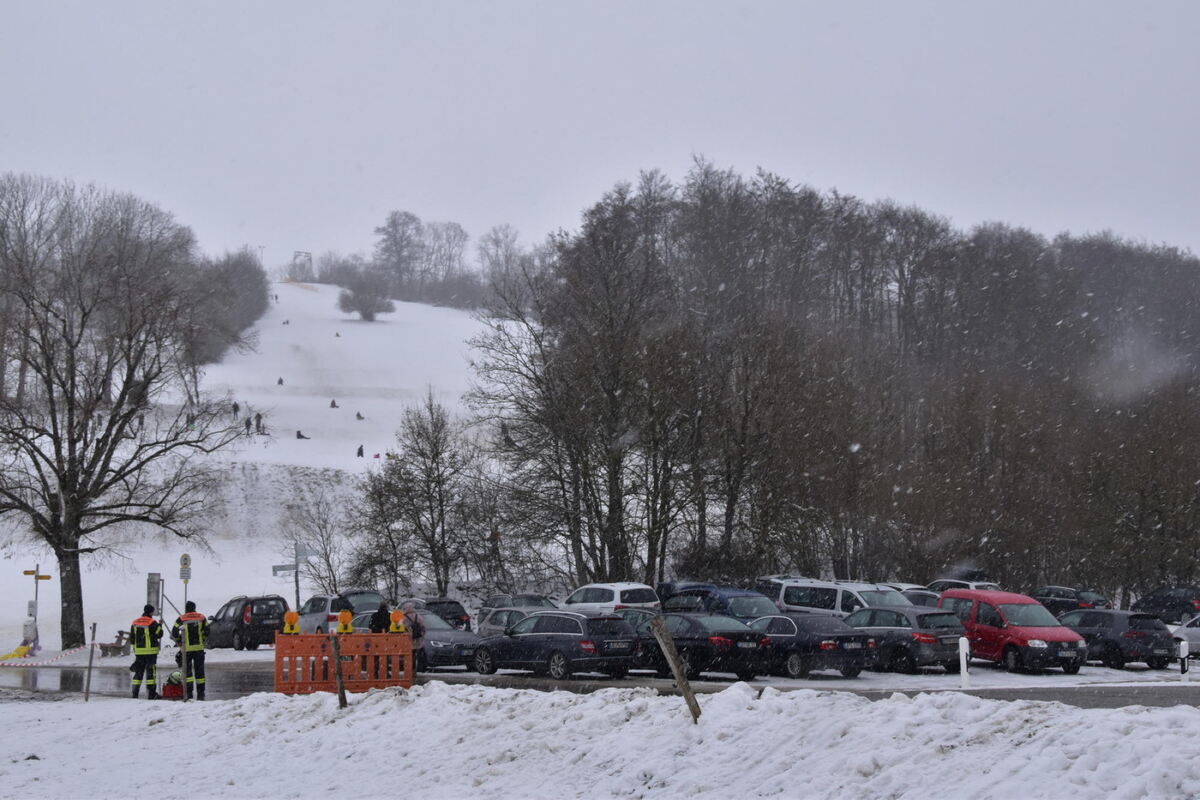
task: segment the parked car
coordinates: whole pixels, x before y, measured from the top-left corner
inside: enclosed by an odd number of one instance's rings
[[[548,674],[553,679],[564,680],[576,672],[604,672],[615,678],[625,677],[632,663],[636,642],[635,634],[624,620],[612,614],[588,614],[569,611],[538,611],[521,620],[503,633],[482,639],[475,652],[475,667],[480,674],[491,674],[501,668],[527,670]]]
[[[481,604],[480,615],[484,610],[496,608],[539,608],[554,609],[558,607],[550,597],[538,594],[498,594],[487,597]]]
[[[875,642],[870,636],[847,625],[842,619],[826,615],[788,613],[762,617],[751,622],[749,627],[757,633],[765,635],[770,642],[768,665],[772,672],[792,678],[807,678],[811,671],[836,669],[846,678],[857,677],[863,669],[875,664]]]
[[[949,589],[942,594],[939,607],[956,613],[966,629],[973,657],[1003,663],[1010,672],[1059,666],[1066,674],[1077,674],[1087,653],[1087,645],[1081,636],[1063,625],[1043,606],[1031,597],[1010,592],[958,589]]]
[[[480,637],[487,637],[502,633],[538,609],[498,608],[489,608],[480,610],[479,620],[476,631]]]
[[[930,582],[926,588],[939,594],[949,589],[964,589],[986,591],[1001,591],[1001,587],[996,583],[988,581],[972,581],[960,579],[947,578],[943,578]]]
[[[1162,587],[1140,598],[1130,606],[1130,610],[1154,614],[1167,623],[1175,623],[1182,622],[1200,613],[1200,587],[1190,586],[1181,587]]]
[[[236,650],[255,650],[262,644],[273,645],[276,633],[282,629],[283,616],[289,609],[287,601],[279,595],[255,596],[239,596],[231,599],[209,618],[210,625],[206,645],[211,648],[230,647]]]
[[[471,619],[461,602],[448,598],[425,598],[423,610],[435,614],[458,629],[467,631],[471,631]]]
[[[902,593],[912,590],[925,590],[927,586],[920,584],[887,581],[889,582],[880,582],[879,585],[891,588]]]
[[[1075,610],[1064,614],[1058,619],[1061,623],[1083,637],[1087,644],[1087,659],[1100,661],[1107,667],[1121,670],[1127,662],[1144,662],[1153,670],[1167,667],[1175,652],[1175,642],[1166,624],[1151,614],[1114,610]]]
[[[693,584],[681,589],[663,600],[662,607],[663,612],[684,612],[714,614],[730,616],[745,622],[770,613],[774,613],[777,609],[770,599],[760,593],[735,587],[710,584]]]
[[[658,670],[655,656],[657,652],[656,639],[652,648],[649,639],[654,638],[649,626],[650,619],[661,615],[658,610],[643,608],[625,608],[614,613],[620,617],[634,630],[637,637],[633,662],[630,668],[642,670]]]
[[[773,601],[778,611],[807,613],[843,617],[863,607],[908,605],[909,601],[900,593],[890,587],[854,581],[820,581],[811,579],[781,578],[759,579],[754,588]]]
[[[375,590],[356,589],[344,591],[336,595],[322,594],[311,597],[299,610],[299,629],[302,634],[320,634],[335,631],[340,610],[348,610],[355,614],[376,611],[384,600],[383,596]]]
[[[915,606],[936,607],[941,593],[927,590],[919,590],[915,589],[902,591],[901,594]]]
[[[1189,659],[1200,658],[1200,616],[1196,616],[1184,623],[1169,628],[1172,634],[1175,648],[1174,655],[1178,655],[1178,646],[1181,641],[1188,641],[1188,653]]]
[[[682,662],[687,677],[694,680],[707,672],[733,673],[741,680],[750,680],[766,671],[769,654],[769,641],[742,622],[729,616],[700,613],[663,613],[662,617]],[[654,669],[661,678],[673,674],[651,629],[648,617],[640,621],[636,630],[638,637],[637,667]]]
[[[563,609],[582,613],[599,613],[610,614],[619,609],[629,607],[660,608],[660,601],[654,590],[645,584],[625,582],[623,583],[599,583],[586,585],[576,590],[564,600]]]
[[[474,668],[474,655],[480,639],[475,633],[458,629],[434,613],[422,612],[419,617],[426,630],[421,644],[414,656],[416,672],[426,672],[430,667],[445,666],[465,666],[470,670]],[[370,621],[374,612],[364,612],[355,616],[352,622],[355,632],[370,633]]]
[[[1069,611],[1090,608],[1099,608],[1112,609],[1112,603],[1100,593],[1089,590],[1058,586],[1044,586],[1031,593],[1032,597],[1043,605],[1055,616],[1060,616]]]
[[[965,634],[965,629],[954,613],[922,606],[862,609],[845,618],[845,624],[866,633],[875,640],[878,664],[882,667],[897,672],[912,673],[922,666],[942,666],[949,672],[959,673],[958,639]]]

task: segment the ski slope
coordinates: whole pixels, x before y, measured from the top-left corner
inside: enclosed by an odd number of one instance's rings
[[[411,303],[396,303],[397,310],[367,324],[336,309],[337,288],[329,285],[281,283],[273,285],[271,306],[252,330],[253,350],[229,353],[221,364],[208,367],[204,379],[205,391],[229,394],[239,405],[239,421],[261,412],[268,434],[246,436],[235,449],[213,456],[226,474],[222,502],[210,511],[208,548],[157,534],[129,535],[109,553],[85,558],[83,584],[86,623],[98,622],[98,640],[109,640],[139,614],[145,599],[146,573],[161,572],[168,597],[182,608],[183,587],[178,578],[179,556],[187,551],[193,558],[188,595],[207,614],[237,594],[280,593],[294,603],[292,579],[272,577],[271,566],[290,560],[277,539],[289,506],[315,490],[347,497],[359,476],[382,462],[372,457],[394,447],[395,433],[405,408],[421,403],[428,391],[454,414],[463,412],[461,397],[470,385],[467,340],[483,329],[469,312]],[[0,654],[19,644],[27,601],[33,599],[33,581],[20,573],[37,565],[55,578],[40,584],[39,632],[44,650],[59,649],[60,600],[55,560],[46,548],[26,541],[7,545],[0,552]],[[364,446],[365,458],[355,457],[359,444]],[[297,429],[310,438],[297,440]]]

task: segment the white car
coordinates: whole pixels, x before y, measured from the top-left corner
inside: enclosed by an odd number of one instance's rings
[[[990,591],[1002,591],[1001,587],[996,583],[988,581],[969,581],[957,579],[939,579],[930,583],[926,588],[930,591],[934,591],[940,593],[950,589],[960,589]]]
[[[770,598],[781,611],[843,617],[861,608],[881,606],[907,606],[913,604],[895,589],[883,585],[852,581],[826,581],[791,578],[764,578],[755,583],[755,590]]]
[[[628,582],[619,583],[594,583],[579,588],[566,598],[563,604],[563,609],[578,612],[612,613],[619,609],[630,608],[660,609],[660,601],[654,589],[645,584]]]

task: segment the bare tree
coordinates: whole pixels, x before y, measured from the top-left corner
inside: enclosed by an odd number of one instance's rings
[[[343,580],[347,573],[351,547],[347,526],[341,516],[336,502],[324,490],[317,490],[290,507],[284,524],[281,530],[282,538],[292,552],[297,549],[308,552],[308,557],[300,560],[298,565],[301,578],[324,593],[335,594],[344,587]]]
[[[30,381],[25,392],[0,392],[0,514],[19,514],[57,556],[62,584],[62,645],[67,648],[85,643],[80,557],[106,547],[104,534],[114,527],[142,523],[186,538],[199,536],[198,519],[211,499],[217,478],[201,457],[237,439],[222,403],[202,398],[196,386],[180,386],[193,373],[179,367],[186,359],[186,333],[193,325],[197,307],[184,279],[194,263],[192,233],[161,210],[134,197],[9,175],[0,177],[0,270],[10,307],[23,322],[11,332],[5,355]]]

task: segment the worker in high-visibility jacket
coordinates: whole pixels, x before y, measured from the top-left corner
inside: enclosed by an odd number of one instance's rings
[[[135,657],[132,667],[132,698],[138,699],[143,683],[147,686],[149,699],[158,699],[158,692],[156,674],[156,667],[163,630],[161,622],[153,618],[155,608],[149,604],[144,606],[143,614],[131,623],[130,633]]]
[[[204,700],[206,683],[205,676],[205,647],[209,626],[207,619],[203,614],[197,612],[194,601],[188,601],[185,605],[185,613],[178,617],[173,626],[171,633],[172,638],[181,649],[187,662],[186,671],[186,694],[189,699],[193,696],[193,688],[197,700]]]

